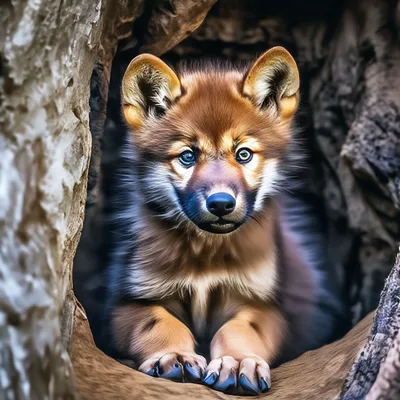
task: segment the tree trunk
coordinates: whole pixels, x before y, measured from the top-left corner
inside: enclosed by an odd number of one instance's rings
[[[1,3],[0,8],[0,47],[1,51],[0,86],[0,152],[1,156],[0,183],[0,399],[35,399],[75,398],[74,377],[66,347],[70,340],[75,303],[71,282],[72,263],[82,228],[91,142],[89,126],[89,110],[90,80],[96,59],[111,62],[117,43],[119,22],[131,22],[140,13],[143,6],[143,1],[120,1],[117,8],[111,0],[103,2],[28,0]]]

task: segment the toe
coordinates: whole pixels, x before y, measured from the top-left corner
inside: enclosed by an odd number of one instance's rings
[[[261,377],[259,381],[259,385],[262,393],[263,393],[267,392],[270,388],[270,386],[266,381],[264,377]]]
[[[257,375],[259,383],[260,388],[263,393],[267,391],[271,388],[271,375],[269,366],[266,362],[262,362],[257,364]]]
[[[258,384],[258,379],[256,370],[257,366],[256,360],[250,358],[246,358],[241,361],[240,365],[239,376],[239,382],[241,387],[246,391],[250,392],[250,394],[256,394],[261,391]]]
[[[236,371],[230,371],[224,379],[220,377],[216,383],[214,384],[214,388],[217,390],[225,392],[229,390],[233,390],[237,385],[237,376]]]
[[[163,356],[159,359],[158,363],[158,376],[167,379],[179,381],[183,380],[184,373],[182,364],[179,362],[178,357],[176,353],[171,353]]]
[[[246,375],[242,374],[241,374],[239,378],[239,383],[245,393],[254,394],[258,394],[260,393],[260,389],[252,382],[250,380]]]
[[[210,372],[203,378],[202,382],[207,385],[211,386],[215,383],[218,378],[218,373],[214,372]]]
[[[204,375],[206,369],[207,363],[205,358],[199,355],[181,355],[181,363],[183,364],[185,371],[185,376],[187,381],[193,382],[197,382],[201,381]]]
[[[185,361],[184,363],[184,367],[186,372],[186,376],[188,380],[193,382],[200,381],[202,378],[202,373],[203,373],[199,365]]]
[[[142,372],[148,375],[155,377],[160,376],[158,375],[159,371],[158,358],[152,358],[148,360],[147,360],[140,365],[138,369]]]
[[[239,364],[234,358],[226,356],[219,359],[212,360],[207,368],[207,374],[206,379],[203,381],[208,384],[217,390],[226,392],[235,388],[237,384],[237,373]],[[208,380],[212,383],[207,383],[206,380]],[[217,376],[215,380],[215,375]]]
[[[211,361],[207,366],[205,375],[202,382],[210,386],[214,385],[214,384],[217,380],[219,376],[221,367],[222,365],[222,360],[223,359],[219,358]]]

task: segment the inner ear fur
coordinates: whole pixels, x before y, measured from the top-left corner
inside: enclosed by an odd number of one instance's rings
[[[261,55],[254,63],[249,70],[245,78],[243,88],[243,92],[247,97],[251,98],[254,104],[261,109],[275,109],[282,119],[288,119],[292,117],[297,109],[299,101],[299,90],[300,82],[298,69],[295,61],[289,52],[285,48],[277,46],[272,48]]]
[[[150,116],[156,117],[164,113],[174,100],[181,95],[181,84],[175,72],[165,63],[157,57],[150,54],[141,54],[133,59],[127,68],[122,81],[122,107],[125,118],[130,127],[134,129],[138,129],[143,126],[146,119]]]

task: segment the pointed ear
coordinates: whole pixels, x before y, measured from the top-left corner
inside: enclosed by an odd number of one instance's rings
[[[253,103],[258,107],[265,110],[274,109],[282,119],[290,119],[294,114],[297,109],[299,100],[299,87],[300,83],[298,69],[295,61],[288,51],[282,47],[274,47],[260,56],[251,67],[245,78],[243,89],[243,93],[252,99]]]
[[[179,80],[173,70],[158,57],[148,54],[141,54],[133,59],[130,63],[124,75],[122,82],[122,103],[124,116],[129,125],[134,129],[138,129],[143,126],[146,119],[151,116],[158,117],[164,114],[167,109],[175,99],[181,95],[181,85]]]

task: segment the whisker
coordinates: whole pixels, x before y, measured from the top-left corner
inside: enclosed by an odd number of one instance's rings
[[[256,221],[260,226],[264,228],[262,224],[261,224],[259,220],[257,220],[254,216],[250,216],[250,218]]]

